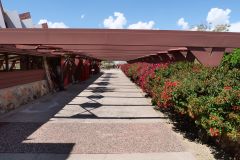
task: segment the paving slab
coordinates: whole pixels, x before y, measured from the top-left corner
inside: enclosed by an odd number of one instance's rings
[[[17,157],[19,159],[32,159],[36,160],[41,159],[82,159],[105,160],[114,159],[118,160],[127,159],[145,160],[149,159],[156,160],[160,159],[193,160],[195,156],[189,153],[181,141],[167,124],[169,121],[165,115],[160,112],[155,111],[150,102],[149,99],[145,98],[144,93],[119,70],[114,69],[112,70],[105,70],[102,75],[96,76],[83,83],[69,86],[67,90],[40,98],[39,100],[23,106],[23,107],[4,116],[0,117],[0,159],[13,159]]]

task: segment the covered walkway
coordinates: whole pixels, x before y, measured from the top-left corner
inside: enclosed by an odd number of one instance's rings
[[[168,119],[161,113],[153,109],[149,99],[145,98],[144,93],[134,84],[119,70],[106,70],[99,75],[94,76],[86,82],[71,86],[65,91],[43,97],[30,104],[24,106],[17,110],[11,112],[0,118],[0,159],[32,159],[36,160],[43,159],[58,159],[63,160],[67,159],[94,160],[108,160],[113,159],[118,160],[143,160],[150,159],[157,160],[161,159],[168,160],[178,160],[211,159],[211,155],[209,149],[202,145],[187,141],[180,135],[172,130],[172,126]]]

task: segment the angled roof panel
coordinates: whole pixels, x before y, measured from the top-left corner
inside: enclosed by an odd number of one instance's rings
[[[6,28],[4,17],[3,6],[2,8],[1,0],[0,3],[0,28]]]
[[[5,11],[6,15],[5,13],[5,21],[7,25],[7,28],[22,28],[22,25],[19,15],[17,11]]]

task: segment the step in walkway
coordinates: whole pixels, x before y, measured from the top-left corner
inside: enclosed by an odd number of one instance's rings
[[[196,154],[183,142],[182,138],[173,131],[168,119],[161,112],[155,111],[151,105],[150,100],[144,97],[144,93],[119,70],[114,69],[112,70],[106,70],[98,77],[93,77],[89,80],[83,83],[71,86],[65,91],[46,96],[17,110],[5,115],[0,118],[0,160],[4,159],[9,160],[13,159],[36,160],[56,159],[63,160],[69,159],[92,160],[188,160],[192,160],[196,159]]]

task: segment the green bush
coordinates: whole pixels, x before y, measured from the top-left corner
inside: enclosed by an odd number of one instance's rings
[[[153,100],[153,104],[157,105],[161,108],[165,108],[164,104],[170,104],[170,107],[180,114],[189,116],[195,120],[196,124],[205,129],[212,136],[218,137],[216,136],[226,135],[235,140],[240,138],[240,116],[239,111],[240,107],[240,70],[236,68],[230,69],[228,67],[208,68],[201,65],[190,63],[176,63],[171,65],[166,69],[160,69],[156,71],[156,77],[150,81],[154,93]],[[166,87],[166,82],[177,82],[177,85],[168,90],[167,97],[162,97],[161,95],[164,91]],[[161,82],[157,80],[161,78]]]
[[[229,66],[231,68],[240,68],[240,49],[236,49],[230,54],[225,56],[222,62],[222,65],[227,66]]]

